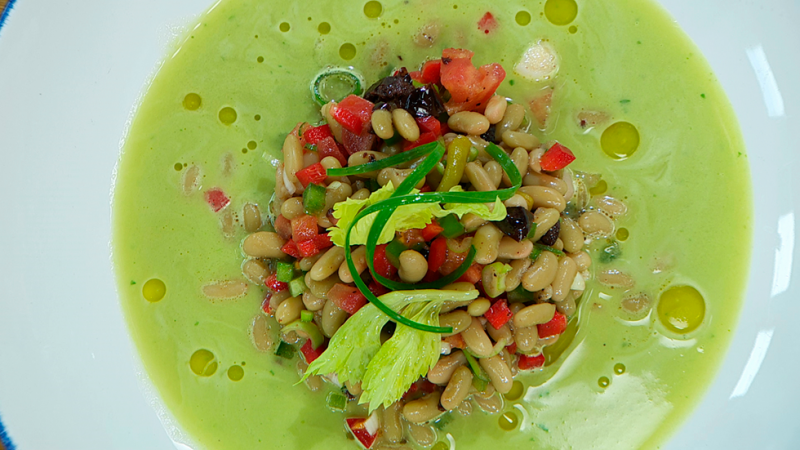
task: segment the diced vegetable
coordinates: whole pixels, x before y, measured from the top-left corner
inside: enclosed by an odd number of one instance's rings
[[[321,251],[328,248],[333,246],[333,243],[330,238],[329,233],[321,233],[316,236],[312,239],[317,249]]]
[[[316,350],[313,346],[312,340],[308,339],[305,343],[300,350],[304,357],[305,361],[309,364],[318,359],[325,350],[325,345],[320,345]]]
[[[494,93],[505,77],[505,72],[501,65],[496,63],[482,66],[478,68],[474,67],[471,61],[474,53],[468,50],[448,48],[442,52],[441,83],[451,95],[451,99],[447,102],[446,106],[450,114],[460,111],[470,111],[483,108]]]
[[[359,95],[363,92],[361,79],[355,74],[347,69],[338,68],[326,70],[318,75],[312,84],[311,88],[313,97],[318,104],[322,106],[331,101],[339,101],[351,94]]]
[[[349,95],[334,107],[332,113],[334,119],[341,124],[344,128],[357,135],[360,135],[368,130],[374,105],[369,101],[355,95]]]
[[[450,214],[439,219],[438,222],[442,229],[441,234],[447,238],[454,238],[459,236],[463,234],[465,230],[464,226],[463,226],[455,215]]]
[[[434,219],[432,222],[427,225],[422,231],[422,235],[423,239],[427,242],[433,240],[437,236],[443,231],[443,227],[438,224]]]
[[[214,212],[218,212],[230,204],[230,200],[221,189],[217,188],[211,188],[205,192],[205,199],[208,204]]]
[[[540,248],[536,246],[534,246],[530,255],[530,259],[535,261],[541,254],[543,250]]]
[[[319,253],[320,251],[315,242],[314,238],[303,241],[296,244],[300,257],[305,258],[313,256]]]
[[[530,233],[531,228],[536,225],[534,221],[533,215],[527,208],[515,206],[516,207],[507,207],[507,215],[504,220],[494,223],[504,234],[519,242],[528,237]]]
[[[436,141],[439,136],[432,132],[423,132],[417,140],[412,142],[407,141],[404,145],[404,152],[426,144]]]
[[[431,245],[428,258],[428,270],[432,272],[438,272],[445,261],[447,252],[446,238],[440,237],[434,240]]]
[[[494,17],[491,12],[486,12],[478,22],[478,29],[482,31],[486,34],[488,34],[496,28],[498,24],[496,19]]]
[[[265,285],[274,292],[279,292],[284,290],[288,288],[288,284],[285,282],[279,281],[276,274],[272,274],[265,279]]]
[[[538,333],[540,338],[544,338],[557,335],[563,333],[567,326],[567,317],[559,312],[555,312],[554,316],[549,322],[542,324],[537,325]]]
[[[556,143],[542,155],[539,162],[542,170],[550,172],[560,170],[564,168],[576,159],[572,151],[559,143]]]
[[[294,265],[291,263],[280,261],[276,262],[276,275],[277,281],[285,283],[289,283],[294,277]]]
[[[308,214],[315,214],[319,212],[324,208],[325,204],[326,188],[318,184],[310,183],[307,186],[303,193],[303,197],[304,211]]]
[[[513,312],[508,307],[507,300],[503,299],[495,302],[484,315],[487,320],[495,329],[499,329],[509,321],[513,316]]]
[[[530,370],[540,368],[544,366],[545,361],[545,357],[543,353],[538,354],[540,355],[533,356],[523,355],[519,355],[518,366],[520,370]]]
[[[327,177],[326,170],[320,163],[316,163],[299,170],[296,174],[298,179],[305,188],[311,183],[321,184]]]
[[[487,296],[491,298],[495,298],[504,293],[506,287],[505,278],[506,280],[506,275],[511,269],[510,265],[498,261],[484,267],[482,270],[482,286]]]
[[[321,347],[324,342],[324,337],[317,326],[317,325],[312,322],[305,322],[301,320],[295,320],[287,325],[281,330],[284,335],[290,332],[296,332],[299,336],[307,338],[312,345],[311,349],[317,349],[321,351]]]
[[[274,223],[274,227],[276,232],[282,239],[286,240],[291,239],[292,235],[291,222],[287,218],[282,215],[278,215],[275,219]]]
[[[374,433],[370,433],[367,428],[368,419],[362,418],[348,418],[346,421],[348,427],[353,435],[364,448],[370,449],[376,440],[378,430],[376,426]]]
[[[395,239],[386,246],[386,255],[392,265],[396,267],[400,267],[400,262],[399,257],[402,252],[409,248],[399,239]]]
[[[391,264],[386,254],[386,244],[375,246],[375,250],[373,262],[375,270],[378,275],[388,278],[394,275],[397,271],[397,267]]]
[[[448,343],[452,348],[457,348],[462,349],[466,348],[466,344],[461,333],[451,336],[443,337],[443,341]]]
[[[318,229],[317,218],[312,215],[301,215],[291,220],[292,234],[292,240],[297,243],[311,239],[318,235]]]
[[[352,315],[356,313],[362,307],[367,303],[366,297],[355,287],[336,282],[328,292],[328,299],[333,302],[341,309]]]
[[[424,116],[426,117],[416,118],[416,121],[421,132],[428,132],[433,133],[436,137],[442,135],[441,126],[441,122],[433,116]]]
[[[306,310],[302,310],[301,313],[301,321],[306,322],[312,322],[314,318],[314,313],[310,311]]]
[[[517,352],[517,346],[516,342],[514,342],[507,346],[506,347],[506,351],[507,349],[508,353],[513,355],[514,354]]]
[[[474,375],[473,380],[473,385],[479,392],[483,392],[488,387],[489,379],[488,375],[484,372],[474,356],[467,350],[463,352],[467,360],[468,364]]]
[[[347,166],[348,162],[347,158],[341,150],[333,137],[327,137],[317,142],[317,152],[320,159],[330,156],[336,158],[343,167]]]
[[[334,137],[330,129],[329,125],[325,124],[320,126],[310,128],[303,133],[303,137],[308,144],[316,145],[320,141],[328,137]]]
[[[472,145],[468,138],[462,136],[458,136],[447,146],[447,163],[442,180],[437,188],[437,192],[445,192],[449,191],[455,186],[459,185],[463,175],[470,149]]]
[[[555,248],[537,243],[535,244],[534,245],[534,250],[538,249],[541,251],[548,251],[558,256],[563,256],[564,252]],[[535,259],[532,253],[531,258],[531,259]],[[538,257],[538,253],[536,256]]]
[[[282,252],[294,258],[299,259],[301,256],[298,248],[296,243],[292,240],[288,240],[281,248]]]
[[[414,71],[410,72],[411,78],[421,84],[431,84],[439,82],[440,77],[441,63],[442,63],[441,59],[434,59],[436,60],[431,60],[424,63],[419,71]]]
[[[517,288],[507,293],[507,298],[509,302],[526,302],[533,301],[535,297],[533,292],[528,291],[520,284]]]
[[[360,135],[353,133],[346,129],[342,130],[342,142],[345,149],[348,154],[351,155],[359,152],[372,150],[375,143],[378,139],[376,135],[368,132],[365,132]]]
[[[276,355],[282,358],[288,359],[292,359],[294,355],[295,351],[293,347],[289,344],[285,342],[281,341],[280,342],[275,351],[275,355]]]
[[[468,269],[457,281],[461,281],[469,283],[474,284],[481,280],[482,272],[482,266],[478,264],[472,264]]]
[[[291,281],[289,284],[289,289],[292,296],[295,297],[300,295],[308,288],[305,284],[303,276],[299,276]]]
[[[334,411],[341,412],[345,410],[347,406],[347,397],[341,394],[334,392],[329,392],[326,398],[326,404],[330,409]]]

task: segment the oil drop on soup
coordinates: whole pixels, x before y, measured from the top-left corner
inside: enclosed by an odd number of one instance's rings
[[[749,251],[752,215],[747,160],[731,108],[704,59],[664,12],[649,2],[622,0],[594,2],[554,0],[486,6],[486,2],[378,2],[300,5],[288,11],[276,4],[245,0],[219,3],[181,43],[181,50],[164,63],[138,110],[123,153],[115,197],[115,262],[128,324],[149,375],[169,410],[194,441],[207,448],[346,448],[353,445],[342,428],[343,415],[326,409],[327,384],[318,393],[297,385],[296,361],[259,351],[248,336],[265,290],[243,281],[240,243],[255,220],[251,204],[266,210],[274,184],[274,166],[284,138],[298,121],[318,122],[320,115],[308,92],[308,82],[327,65],[355,67],[369,83],[404,65],[412,69],[451,46],[474,50],[476,66],[499,61],[508,73],[498,93],[524,104],[552,93],[548,120],[541,131],[531,127],[542,142],[557,140],[576,152],[573,170],[582,171],[594,203],[607,195],[624,201],[628,212],[616,218],[615,234],[592,244],[592,274],[570,327],[546,353],[546,368],[518,377],[499,414],[489,415],[476,410],[468,418],[454,412],[439,432],[434,448],[445,449],[449,432],[461,448],[523,448],[533,442],[542,448],[658,448],[689,413],[713,377],[731,337],[741,303]],[[513,71],[523,54],[536,42],[558,54],[558,74],[531,82]],[[208,289],[231,298],[209,301]],[[269,327],[262,317],[254,327]],[[496,21],[482,20],[489,11]]]

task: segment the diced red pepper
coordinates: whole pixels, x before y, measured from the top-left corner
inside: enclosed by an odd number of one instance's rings
[[[515,354],[517,351],[517,346],[516,342],[514,342],[510,345],[506,346],[506,350],[511,354]]]
[[[386,253],[386,248],[387,244],[383,244],[375,247],[373,262],[374,269],[377,274],[390,279],[397,271],[396,267],[392,265]]]
[[[292,239],[297,243],[312,239],[318,235],[318,227],[317,218],[312,215],[306,215],[304,214],[291,220],[292,235]]]
[[[444,336],[443,341],[448,343],[454,348],[458,348],[462,349],[466,348],[466,344],[461,333],[459,333],[454,335],[445,337]]]
[[[311,364],[315,360],[325,351],[327,347],[324,343],[322,344],[316,349],[313,348],[313,344],[311,339],[307,339],[304,345],[300,349],[302,353],[307,364]]]
[[[545,356],[541,353],[535,356],[519,355],[518,366],[520,370],[528,370],[540,368],[544,366],[545,360]]]
[[[436,385],[431,382],[426,378],[424,378],[418,383],[420,383],[419,390],[426,394],[429,394],[433,392],[437,389],[437,385]]]
[[[344,148],[349,155],[362,151],[371,151],[377,139],[377,136],[369,132],[365,132],[360,135],[355,134],[346,129],[342,129],[342,139]]]
[[[308,129],[303,133],[303,137],[308,144],[316,145],[320,141],[328,137],[333,137],[333,135],[328,124],[315,127],[312,127]]]
[[[422,84],[438,83],[440,78],[441,63],[441,59],[434,60],[431,60],[424,63],[420,71],[414,71],[409,73],[412,79]]]
[[[508,300],[503,299],[496,301],[484,315],[487,320],[494,328],[498,330],[510,320],[513,316],[513,312],[508,308],[507,301]]]
[[[281,248],[282,252],[297,259],[301,258],[299,250],[296,244],[293,240],[288,240]]]
[[[374,281],[372,281],[368,286],[368,288],[372,294],[378,297],[385,294],[389,292],[388,288]]]
[[[441,131],[441,122],[433,116],[428,116],[420,118],[416,118],[416,121],[421,132],[429,132],[433,133],[438,136],[442,134]]]
[[[360,135],[369,129],[374,104],[369,101],[355,95],[351,94],[334,107],[332,113],[334,119],[342,125],[346,129],[357,135]]]
[[[327,293],[328,299],[332,301],[341,309],[352,315],[356,313],[359,309],[365,305],[367,301],[365,296],[360,292],[358,288],[340,283],[335,283]]]
[[[556,311],[554,316],[548,323],[537,325],[538,334],[540,338],[544,338],[562,334],[566,328],[568,321],[566,315]]]
[[[432,188],[428,185],[426,184],[419,190],[421,194],[422,193],[431,192],[432,190]]]
[[[419,139],[413,142],[407,141],[404,142],[404,152],[420,146],[426,144],[433,142],[437,140],[438,136],[432,132],[425,132],[421,133]]]
[[[347,167],[348,162],[347,158],[337,144],[333,137],[328,137],[321,140],[317,143],[317,152],[320,159],[328,156],[332,156],[338,160],[342,167]]]
[[[564,168],[576,159],[572,151],[559,143],[556,143],[542,155],[539,162],[542,170],[550,172],[560,170]]]
[[[288,288],[288,283],[282,282],[277,280],[277,275],[273,273],[265,280],[265,285],[274,292],[279,292],[284,290]]]
[[[313,256],[320,253],[320,249],[317,247],[314,238],[296,243],[298,251],[299,255],[304,258]]]
[[[446,238],[440,236],[431,243],[428,259],[428,268],[429,272],[438,272],[445,261],[447,252]]]
[[[443,51],[441,74],[441,83],[451,95],[451,99],[445,105],[450,115],[462,111],[482,110],[505,77],[505,70],[497,63],[482,66],[478,68],[474,67],[472,63],[473,52],[467,50],[448,48]]]
[[[427,242],[433,240],[437,236],[443,231],[443,227],[442,227],[434,220],[432,220],[431,223],[427,224],[425,228],[421,232],[423,239]]]
[[[362,418],[347,418],[346,422],[353,435],[366,449],[370,449],[377,437],[377,432],[374,434],[370,434],[367,430],[365,425],[368,419]]]
[[[486,34],[488,34],[496,28],[498,24],[496,19],[494,17],[491,12],[486,12],[478,22],[478,28]]]
[[[274,224],[275,229],[277,233],[282,239],[287,240],[291,238],[292,236],[291,222],[284,216],[279,214],[276,218]]]
[[[328,248],[334,245],[328,233],[321,233],[316,236],[312,239],[315,245],[320,251]]]
[[[230,203],[230,199],[226,196],[222,190],[218,188],[212,188],[205,192],[205,199],[208,204],[215,213],[226,207]]]
[[[474,262],[470,267],[457,281],[460,282],[467,282],[471,284],[476,284],[481,280],[482,276],[482,266]]]
[[[310,183],[321,184],[327,178],[326,169],[319,163],[315,163],[300,170],[295,174],[305,189]]]

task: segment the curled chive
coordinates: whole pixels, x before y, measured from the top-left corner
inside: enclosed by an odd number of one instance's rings
[[[312,95],[315,101],[320,105],[324,105],[333,100],[339,102],[350,94],[359,95],[363,92],[361,77],[347,69],[337,68],[323,71],[315,78],[311,86]],[[345,84],[344,88],[341,86],[327,86],[333,83]],[[330,92],[338,89],[341,92]]]
[[[327,169],[327,175],[333,177],[355,175],[379,170],[401,164],[415,159],[428,154],[432,152],[438,142],[432,142],[384,159],[351,167]]]

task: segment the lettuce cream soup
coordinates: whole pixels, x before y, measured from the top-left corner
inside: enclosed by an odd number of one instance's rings
[[[394,1],[359,3],[294,2],[288,7],[271,1],[222,1],[209,11],[164,62],[137,111],[122,155],[114,203],[114,253],[122,302],[130,330],[149,375],[167,407],[190,436],[204,448],[354,448],[343,428],[344,415],[325,408],[326,388],[316,393],[297,385],[296,363],[255,349],[248,334],[264,295],[264,288],[251,285],[243,299],[210,302],[200,288],[217,280],[241,279],[242,207],[249,202],[267,209],[283,138],[298,121],[320,121],[308,87],[315,74],[328,65],[354,67],[370,83],[402,64],[414,71],[425,58],[438,57],[444,47],[461,47],[476,51],[475,64],[502,63],[509,75],[497,92],[525,105],[545,88],[555,88],[547,128],[533,131],[542,141],[557,139],[577,154],[573,169],[604,176],[595,191],[604,190],[629,205],[613,240],[594,243],[592,271],[620,270],[636,281],[630,289],[610,288],[592,279],[579,303],[579,316],[549,354],[546,369],[519,377],[524,389],[507,398],[502,415],[488,415],[476,410],[469,418],[456,415],[439,433],[440,450],[451,434],[459,448],[657,448],[692,410],[717,370],[731,337],[741,303],[749,253],[752,215],[748,166],[740,134],[728,101],[703,57],[656,4],[635,0],[512,2],[489,6],[486,2]],[[557,76],[539,81],[525,80],[512,70],[526,49],[542,39],[560,55]],[[202,193],[217,186],[231,198],[233,235],[223,236],[221,216],[210,209]],[[620,306],[641,293],[650,298],[649,308],[636,316]],[[602,123],[580,122],[581,111],[597,111],[609,119]],[[189,171],[199,170],[197,187],[187,196],[183,184]],[[498,22],[495,28],[479,22],[488,10]],[[614,241],[620,253],[611,259],[604,250]]]

